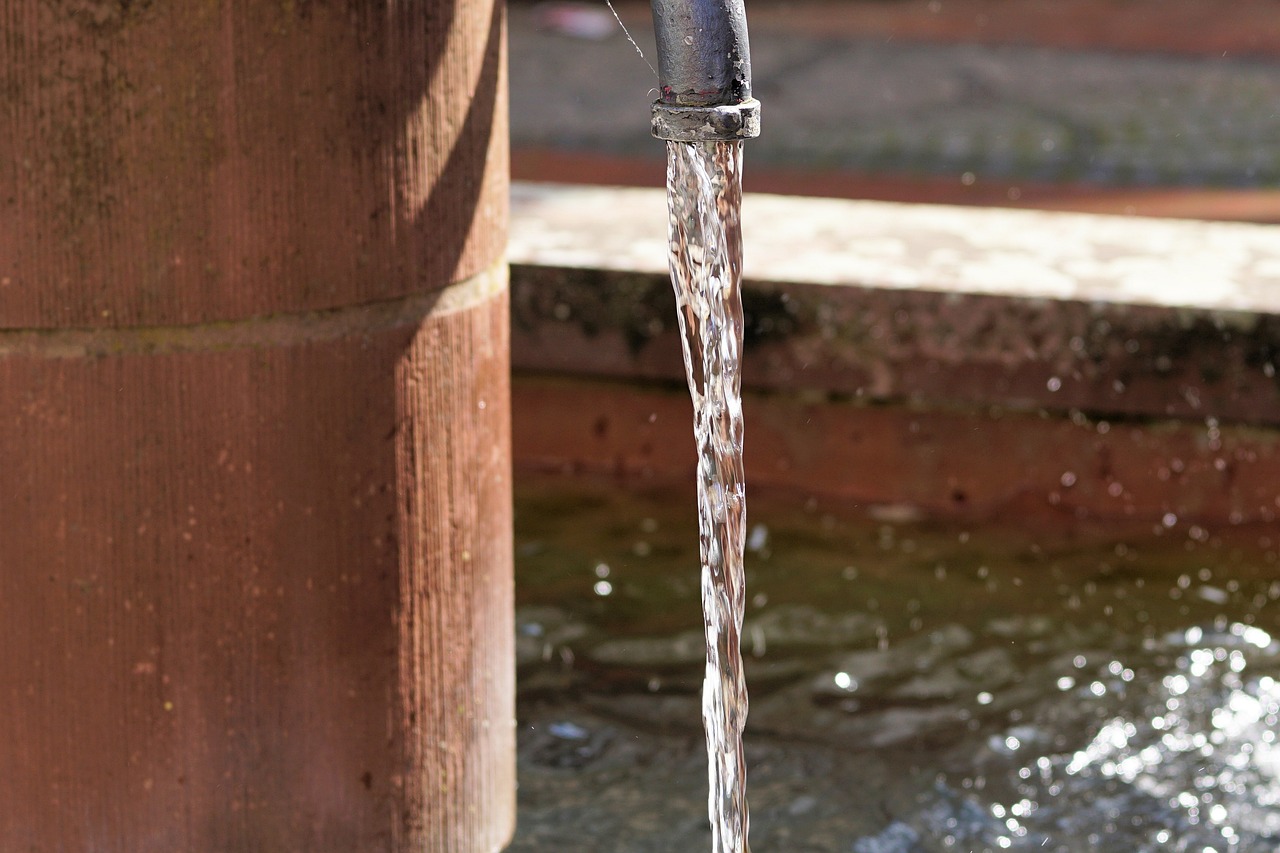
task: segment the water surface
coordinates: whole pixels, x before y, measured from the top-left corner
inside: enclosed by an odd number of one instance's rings
[[[900,508],[857,508],[756,490],[746,540],[747,596],[742,651],[754,701],[744,750],[752,781],[752,837],[757,850],[871,853],[918,851],[1273,851],[1280,848],[1280,686],[1280,580],[1273,532],[1265,529],[1038,529],[927,522]],[[521,824],[512,851],[693,851],[707,847],[705,747],[698,726],[705,658],[699,580],[688,568],[697,557],[698,529],[689,507],[693,490],[526,477],[518,484],[517,535]]]

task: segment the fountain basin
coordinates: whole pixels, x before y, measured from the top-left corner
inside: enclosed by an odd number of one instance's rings
[[[1280,246],[1268,226],[748,195],[744,205],[748,479],[754,484],[787,487],[873,505],[958,517],[1032,516],[1153,523],[1241,523],[1274,519],[1280,470],[1280,390],[1273,367],[1280,330],[1280,298],[1268,284],[1280,278]],[[512,283],[515,455],[523,469],[610,472],[632,477],[684,479],[694,470],[676,332],[663,257],[663,201],[659,191],[521,184],[513,188]]]
[[[1280,717],[1276,503],[1278,393],[1272,363],[1278,305],[1266,289],[1280,271],[1273,228],[749,196],[744,205],[747,335],[744,377],[748,492],[748,603],[743,649],[752,705],[745,738],[755,848],[864,853],[937,851],[1058,851],[1271,850],[1280,829],[1280,775],[1270,731]],[[663,254],[663,200],[657,192],[519,185],[513,190],[513,327],[521,808],[515,853],[594,846],[636,853],[707,847],[697,687],[702,667],[692,495],[694,453]]]

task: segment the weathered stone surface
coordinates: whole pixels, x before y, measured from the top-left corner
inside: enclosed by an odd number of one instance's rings
[[[506,242],[505,19],[501,3],[184,3],[0,0],[0,501],[0,691],[6,735],[0,739],[0,850],[211,853],[498,850],[510,837],[515,817],[510,432]]]
[[[504,293],[500,288],[467,308],[363,324],[349,316],[347,329],[320,335],[303,320],[273,324],[264,338],[237,329],[218,347],[211,329],[148,351],[117,331],[117,352],[86,355],[55,346],[0,354],[0,463],[7,485],[0,493],[0,687],[9,735],[0,744],[0,848],[126,851],[376,850],[449,849],[442,838],[496,845],[512,827],[514,782],[511,535]]]
[[[744,382],[757,389],[807,390],[871,400],[1058,411],[1080,410],[1100,416],[1148,416],[1280,424],[1280,289],[1280,240],[1271,226],[1142,220],[1086,215],[809,199],[748,195],[744,204],[746,347]],[[665,212],[659,191],[518,184],[513,195],[515,365],[520,368],[618,377],[676,379],[682,375],[665,263]]]
[[[1092,519],[1170,524],[1195,532],[1195,525],[1273,521],[1280,512],[1280,439],[1275,430],[1233,425],[1056,418],[993,409],[874,405],[777,394],[746,394],[746,475],[753,486],[797,489],[806,493],[835,496],[862,505],[918,508],[929,514],[985,518],[1040,518],[1073,524]],[[669,388],[519,376],[513,386],[515,457],[519,465],[543,470],[604,472],[640,482],[653,478],[693,482],[696,461],[690,425],[692,416],[687,392],[673,382]]]
[[[175,4],[132,2],[33,3],[8,0],[0,8],[6,26],[0,44],[0,287],[0,328],[154,326],[232,320],[284,311],[316,310],[397,297],[442,287],[487,269],[505,241],[507,168],[505,22],[500,4],[437,2],[387,8],[338,3]]]

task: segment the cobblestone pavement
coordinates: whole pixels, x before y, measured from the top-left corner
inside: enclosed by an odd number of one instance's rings
[[[949,177],[961,180],[1016,180],[1138,187],[1272,187],[1280,185],[1280,58],[1067,49],[1029,44],[905,41],[834,30],[823,36],[812,26],[789,26],[774,9],[751,27],[756,92],[764,104],[764,134],[751,145],[752,163],[765,166]],[[652,155],[654,142],[647,136],[647,111],[655,76],[619,31],[597,41],[571,37],[548,26],[547,7],[516,6],[511,13],[512,127],[513,145],[633,156]],[[642,10],[627,6],[622,16],[652,63],[652,35]]]

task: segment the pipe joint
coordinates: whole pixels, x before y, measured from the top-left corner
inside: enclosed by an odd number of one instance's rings
[[[653,108],[653,133],[659,138],[677,141],[729,140],[756,137],[759,133],[759,103],[752,98],[750,58],[744,0],[651,0],[654,23],[661,97]]]
[[[652,114],[652,134],[659,139],[682,142],[725,141],[758,137],[760,130],[760,103],[753,98],[739,103],[702,107],[673,106],[662,101],[655,102]]]

